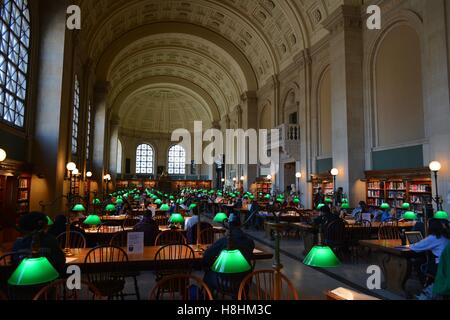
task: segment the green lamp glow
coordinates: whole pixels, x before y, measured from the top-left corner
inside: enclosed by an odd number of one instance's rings
[[[407,210],[411,209],[410,208],[410,204],[408,203],[403,203],[402,208],[402,209]]]
[[[194,203],[189,206],[189,210],[192,210],[196,208],[197,206],[198,205]]]
[[[180,224],[184,222],[184,219],[182,215],[178,213],[173,213],[175,214],[172,214],[169,220],[169,222],[177,224]]]
[[[348,203],[343,203],[341,206],[342,209],[350,209],[350,207]]]
[[[169,205],[167,204],[163,204],[162,206],[161,204],[160,210],[163,211],[169,211],[170,209]]]
[[[319,205],[318,203],[317,210],[319,210],[325,206],[325,204],[321,203]]]
[[[408,220],[415,220],[417,219],[417,215],[413,212],[412,211],[408,211],[404,213],[403,218],[403,219]]]
[[[90,215],[84,220],[84,224],[94,226],[99,225],[101,224],[101,220],[99,216],[97,215]]]
[[[222,212],[220,212],[216,214],[213,220],[215,222],[221,223],[228,218],[226,214]]]
[[[303,262],[304,264],[312,267],[327,268],[336,267],[340,265],[340,261],[339,260],[329,246],[314,246],[311,250]]]
[[[108,204],[105,208],[105,211],[109,212],[113,212],[116,211],[116,207],[112,204]]]
[[[92,205],[100,205],[101,203],[100,199],[96,198],[95,198],[92,203],[94,204]]]
[[[81,204],[76,204],[72,209],[73,212],[82,212],[86,211],[85,207]]]
[[[294,204],[299,204],[300,202],[301,201],[297,198],[293,199],[293,201]]]
[[[266,194],[265,197],[265,199],[269,200],[271,198],[270,194]]]
[[[326,198],[325,201],[325,203],[329,204],[332,203],[332,199],[330,198]]]
[[[236,273],[242,273],[251,270],[251,266],[239,250],[223,250],[219,256],[216,260],[212,267],[212,271],[219,273],[231,274]]]
[[[434,216],[434,219],[444,220],[448,220],[449,218],[449,216],[447,212],[443,211],[437,211]]]
[[[154,203],[158,205],[162,204],[162,200],[160,199],[156,199]]]
[[[47,283],[53,281],[59,277],[58,273],[45,256],[39,258],[25,258],[11,276],[8,281],[8,285],[19,286],[30,286]]]
[[[390,209],[390,205],[387,203],[382,203],[382,205],[380,207],[381,209],[386,210]]]
[[[48,216],[47,217],[47,225],[50,226],[54,224],[53,220]]]
[[[139,195],[135,195],[134,198],[134,200],[140,200],[140,196]]]
[[[116,200],[116,204],[118,204],[119,205],[124,203],[123,199],[120,198]]]

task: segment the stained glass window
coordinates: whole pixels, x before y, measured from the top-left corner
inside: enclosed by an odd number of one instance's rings
[[[179,145],[174,145],[176,146],[172,146],[169,150],[168,159],[168,173],[174,175],[181,174],[179,175],[184,175],[185,173],[185,168],[186,154],[184,148]]]
[[[16,127],[24,128],[25,118],[26,95],[27,91],[30,38],[30,14],[27,0],[4,0],[0,2],[0,31],[1,35],[0,50],[0,120]]]
[[[154,151],[152,147],[150,145],[146,144],[142,144],[137,147],[136,158],[136,173],[139,174],[153,174],[153,167]]]
[[[73,102],[72,126],[72,154],[75,155],[78,153],[78,139],[79,127],[80,105],[80,85],[77,77],[75,77],[74,91]]]

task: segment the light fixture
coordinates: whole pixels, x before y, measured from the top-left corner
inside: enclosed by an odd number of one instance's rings
[[[218,257],[212,267],[212,271],[219,273],[229,274],[242,273],[251,270],[251,266],[239,250],[223,250]]]
[[[184,221],[184,217],[179,213],[173,213],[169,219],[169,222],[176,225],[179,229],[180,228]]]
[[[302,175],[301,172],[297,172],[296,174],[296,178],[299,179],[303,176]]]
[[[306,257],[303,262],[304,264],[312,267],[327,268],[337,267],[341,264],[339,260],[334,253],[330,247],[323,244],[323,232],[320,226],[318,236],[318,245],[314,246],[310,251]]]
[[[336,168],[332,168],[330,172],[332,176],[338,176],[339,174],[339,170]]]
[[[434,201],[436,202],[437,207],[437,211],[442,211],[442,204],[439,193],[438,188],[438,173],[441,169],[441,165],[440,162],[436,161],[432,161],[429,165],[430,170],[433,172],[435,181],[435,192],[436,192]]]
[[[93,174],[91,174],[93,173],[89,171],[86,173],[86,177],[89,178],[91,178]]]
[[[109,182],[111,179],[111,175],[109,174],[104,175],[104,179],[103,177],[104,180]]]
[[[245,176],[241,176],[240,180],[243,181],[245,180]]]
[[[76,212],[82,212],[86,211],[85,207],[81,204],[76,204],[72,209],[71,211]]]
[[[76,168],[76,164],[74,162],[70,162],[66,165],[66,169],[71,172],[73,172]]]
[[[83,223],[86,225],[92,226],[91,227],[91,229],[94,231],[97,226],[102,224],[101,218],[97,215],[89,215],[84,221]]]
[[[54,223],[52,219],[48,216],[47,217],[47,224],[48,226],[52,226]]]
[[[266,176],[267,180],[272,180],[272,175],[268,174],[270,175],[267,175],[267,178]]]
[[[223,178],[220,180],[223,182],[225,182],[225,179]]]
[[[47,258],[43,257],[36,258],[25,258],[16,269],[8,280],[8,284],[14,286],[32,286],[47,283],[53,281],[59,277],[58,273],[48,260]]]
[[[440,162],[436,161],[432,161],[431,163],[430,161],[429,167],[432,172],[439,172],[441,170],[441,166]]]
[[[105,211],[109,212],[113,212],[116,211],[116,207],[112,204],[108,204],[105,208]]]
[[[167,204],[162,204],[160,208],[161,211],[169,211],[170,209],[169,205]]]
[[[6,161],[5,160],[7,156],[7,154],[5,150],[0,148],[0,162]]]
[[[341,205],[341,209],[347,209],[345,210],[350,209],[350,207],[349,203],[344,203]]]
[[[441,211],[437,211],[434,216],[434,219],[444,220],[448,220],[449,218],[449,216],[447,212],[440,210]]]
[[[411,209],[410,208],[410,204],[405,202],[405,203],[402,204],[402,209],[407,210]]]
[[[382,203],[380,207],[381,209],[385,210],[389,210],[390,209],[390,205],[387,203]]]
[[[101,203],[101,202],[99,198],[95,198],[93,201],[93,205],[100,205]]]
[[[79,175],[79,171],[76,167],[72,172],[73,175],[75,176]]]
[[[408,211],[404,213],[403,218],[405,220],[417,220],[417,216],[415,212],[411,211]]]
[[[158,198],[159,199],[157,199],[153,202],[157,205],[158,205],[162,204],[162,200]]]
[[[235,176],[233,179],[233,182],[236,182],[237,180],[237,178]]]
[[[228,219],[227,215],[225,213],[221,212],[220,212],[216,214],[213,220],[215,222],[222,223],[227,219]]]

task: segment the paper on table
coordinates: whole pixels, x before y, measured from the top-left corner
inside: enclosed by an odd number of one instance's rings
[[[128,254],[142,254],[144,251],[144,233],[142,232],[128,232],[127,235],[127,250]]]
[[[77,260],[79,258],[71,258],[67,257],[66,260],[66,264],[68,264]]]
[[[352,290],[340,287],[330,292],[344,299],[345,300],[379,300],[379,299],[353,291]]]

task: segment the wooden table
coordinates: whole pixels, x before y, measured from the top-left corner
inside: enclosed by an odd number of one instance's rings
[[[412,258],[420,256],[411,250],[410,250],[408,246],[401,247],[401,240],[361,240],[359,245],[372,249],[377,256],[377,260],[379,261],[379,265],[383,272],[384,278],[383,288],[394,293],[407,298],[411,298],[420,292],[423,287],[417,277],[417,273],[412,262]]]
[[[112,222],[121,222],[125,221],[128,217],[127,215],[119,215],[115,216],[111,215],[102,215],[104,216],[100,216],[100,218],[102,221],[103,222],[111,221]]]
[[[72,249],[74,256],[66,259],[66,265],[78,265],[82,270],[82,272],[95,272],[111,270],[116,270],[123,268],[127,271],[143,271],[154,270],[157,265],[155,258],[156,253],[162,246],[148,246],[144,248],[144,253],[140,254],[128,254],[128,262],[96,263],[84,263],[87,254],[91,249],[88,248],[84,249]],[[262,260],[273,259],[273,253],[263,251],[259,249],[255,249],[253,255],[253,260]],[[203,257],[203,251],[207,249],[208,245],[201,245],[202,252],[196,252],[192,262],[197,270],[200,268]],[[177,264],[177,260],[166,260],[164,267],[169,268]],[[196,246],[191,244],[191,247],[195,250]],[[126,251],[126,247],[122,249]]]

